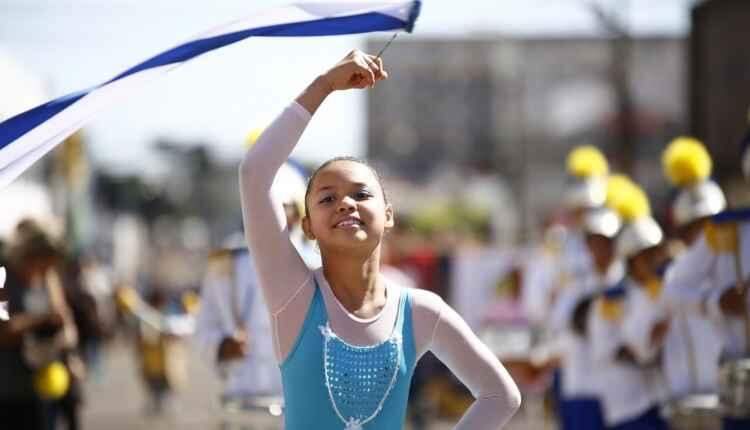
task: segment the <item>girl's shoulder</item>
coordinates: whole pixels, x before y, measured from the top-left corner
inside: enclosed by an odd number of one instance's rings
[[[432,291],[418,288],[405,288],[409,295],[411,304],[412,313],[416,316],[422,316],[427,317],[432,316],[436,318],[440,316],[447,305],[441,297]]]

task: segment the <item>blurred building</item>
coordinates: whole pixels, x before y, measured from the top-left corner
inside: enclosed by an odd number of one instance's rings
[[[740,140],[746,131],[750,104],[750,50],[748,46],[750,31],[748,25],[750,21],[750,2],[743,0],[710,0],[701,2],[692,11],[692,31],[690,41],[690,119],[692,133],[705,141],[714,158],[716,175],[724,185],[737,180],[741,175],[738,161]]]
[[[627,168],[656,196],[665,195],[668,190],[661,173],[660,153],[670,138],[686,131],[686,70],[685,41],[679,38],[654,37],[627,40],[627,62],[615,57],[612,38],[492,38],[451,40],[431,39],[399,39],[383,54],[393,79],[368,94],[368,156],[385,172],[417,182],[427,181],[449,165],[467,171],[495,172],[506,179],[520,208],[521,229],[528,233],[534,230],[545,216],[555,211],[565,184],[564,158],[574,145],[591,144],[601,147],[616,168]],[[615,72],[626,77],[629,115],[623,119]],[[377,53],[386,41],[372,38],[368,43],[368,51]],[[619,134],[625,120],[630,138],[624,145]],[[614,70],[623,63],[627,70]]]

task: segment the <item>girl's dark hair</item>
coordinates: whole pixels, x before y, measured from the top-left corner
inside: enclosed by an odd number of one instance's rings
[[[319,172],[334,162],[345,161],[357,163],[367,167],[372,173],[376,179],[383,195],[384,201],[388,203],[387,195],[380,176],[374,168],[366,161],[360,158],[351,156],[337,156],[326,161],[313,171],[307,183],[305,195],[305,215],[309,217],[309,206],[307,203],[308,197],[312,189],[313,183]]]

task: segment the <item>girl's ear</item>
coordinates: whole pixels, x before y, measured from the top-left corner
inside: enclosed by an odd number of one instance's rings
[[[385,211],[386,218],[385,223],[385,227],[388,228],[392,228],[395,224],[394,213],[392,205],[389,202],[386,206]]]
[[[305,215],[301,220],[301,224],[304,234],[307,239],[312,241],[316,239],[311,229],[309,216]]]

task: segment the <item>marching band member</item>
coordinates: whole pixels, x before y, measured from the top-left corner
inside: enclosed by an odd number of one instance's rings
[[[671,271],[668,281],[670,298],[713,320],[720,332],[721,358],[715,365],[720,368],[718,381],[724,430],[746,429],[750,424],[750,412],[737,401],[731,376],[735,370],[742,372],[742,358],[747,356],[750,336],[750,306],[746,284],[750,270],[750,210],[740,208],[726,210],[711,217],[700,236],[679,260],[680,264]],[[742,168],[746,178],[750,178],[750,132],[742,141]]]
[[[572,310],[568,318],[568,324],[563,334],[566,339],[561,357],[562,389],[561,421],[563,429],[593,430],[605,428],[599,398],[598,369],[591,357],[591,345],[588,327],[588,317],[593,300],[606,288],[617,284],[625,274],[622,262],[615,255],[615,239],[621,225],[619,216],[606,206],[588,211],[584,219],[583,229],[586,247],[591,257],[593,270],[580,286],[566,290],[558,301],[567,303],[562,306]],[[607,196],[616,194],[621,181],[616,177],[612,180],[608,180]]]
[[[643,360],[650,354],[650,344],[633,346],[630,341],[633,333],[643,330],[650,330],[651,324],[655,319],[662,328],[666,324],[652,313],[645,313],[643,321],[635,317],[645,302],[651,300],[659,285],[660,246],[663,236],[661,229],[651,216],[648,199],[643,191],[633,183],[629,188],[620,192],[613,204],[625,224],[617,239],[616,252],[626,265],[626,276],[622,281],[604,291],[602,295],[594,301],[589,320],[591,335],[593,361],[600,368],[598,381],[605,423],[608,429],[617,430],[666,429],[666,424],[659,415],[659,397],[654,385],[659,383],[651,379],[654,369],[642,365]]]
[[[664,343],[663,366],[670,397],[675,400],[694,394],[717,392],[718,366],[721,349],[720,337],[716,327],[699,309],[698,303],[708,292],[711,286],[706,278],[697,291],[691,291],[678,280],[700,274],[694,273],[696,267],[690,266],[691,260],[684,255],[678,255],[665,276],[664,298],[672,316],[672,322]],[[719,186],[710,179],[712,161],[704,146],[696,139],[681,137],[672,141],[664,152],[662,160],[665,173],[670,182],[681,189],[671,206],[672,218],[679,237],[688,248],[699,239],[711,217],[725,209],[726,200]]]

